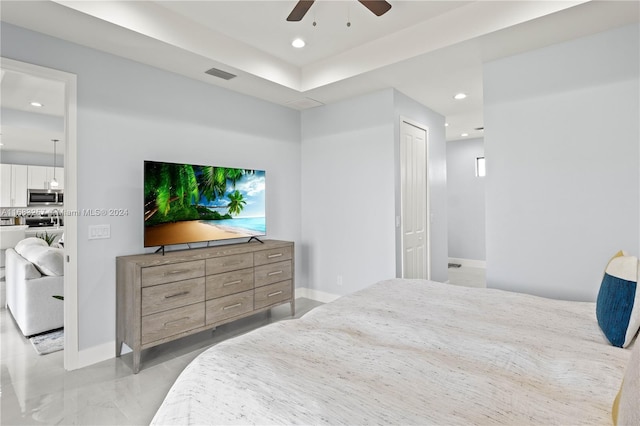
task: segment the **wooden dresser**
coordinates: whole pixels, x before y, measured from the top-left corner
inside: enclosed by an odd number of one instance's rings
[[[294,277],[294,243],[285,241],[264,240],[264,243],[253,242],[169,252],[163,254],[148,254],[116,257],[117,280],[116,356],[120,356],[124,342],[133,350],[133,373],[139,372],[142,350],[254,314],[284,303],[290,303],[292,316],[295,312]]]

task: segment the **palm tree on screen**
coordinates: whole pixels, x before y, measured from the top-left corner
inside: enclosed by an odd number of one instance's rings
[[[214,200],[217,198],[223,197],[227,190],[227,182],[230,181],[234,190],[237,181],[245,174],[251,171],[248,170],[233,168],[207,166],[202,168],[202,179],[201,190],[203,195],[209,200]]]
[[[237,190],[228,194],[227,197],[230,201],[228,205],[228,212],[232,215],[236,215],[240,214],[246,204],[243,195]]]
[[[150,166],[145,172],[147,176],[145,180],[145,209],[144,220],[146,221],[156,213],[159,212],[166,215],[169,211],[171,207],[171,203],[175,202],[182,206],[186,203],[197,203],[199,198],[197,180],[192,166],[184,164],[175,164],[164,163]]]

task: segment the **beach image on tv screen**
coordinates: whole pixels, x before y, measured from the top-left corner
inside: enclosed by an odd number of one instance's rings
[[[193,242],[212,241],[266,235],[265,200],[265,171],[258,170],[145,161],[144,168],[144,247],[150,247]]]

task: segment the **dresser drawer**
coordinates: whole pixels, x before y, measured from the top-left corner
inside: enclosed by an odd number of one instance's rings
[[[163,311],[204,301],[205,299],[205,277],[198,278],[142,288],[141,312],[143,316]]]
[[[243,314],[253,311],[254,307],[253,290],[243,292],[206,301],[206,324],[212,324]]]
[[[205,275],[205,260],[198,260],[165,265],[145,267],[141,269],[142,279],[141,286],[143,287],[171,282],[179,281],[192,278],[201,277]]]
[[[265,250],[254,253],[254,262],[255,266],[258,266],[281,261],[292,259],[292,246],[288,246],[275,249]]]
[[[188,331],[205,325],[205,307],[204,302],[203,302],[171,310],[142,317],[141,344],[145,344]]]
[[[254,285],[254,275],[253,268],[230,272],[214,275],[208,275],[206,278],[206,300],[220,297],[253,289]]]
[[[292,281],[290,280],[285,281],[260,287],[255,289],[254,302],[255,309],[259,309],[286,301],[290,301],[292,294]]]
[[[265,285],[285,280],[288,280],[292,278],[292,262],[289,260],[281,262],[264,265],[255,268],[255,275],[254,280],[256,288]]]
[[[253,253],[246,253],[244,254],[232,255],[207,259],[206,262],[206,269],[207,275],[215,274],[232,271],[253,267]]]

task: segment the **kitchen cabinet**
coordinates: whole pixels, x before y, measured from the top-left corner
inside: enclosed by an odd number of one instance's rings
[[[34,166],[28,166],[28,189],[64,189],[64,167]],[[54,188],[50,187],[50,183],[54,176],[54,168],[55,170],[55,177],[59,184],[58,187]]]
[[[27,206],[28,167],[26,165],[4,164],[0,164],[0,207],[16,207],[23,208]]]

